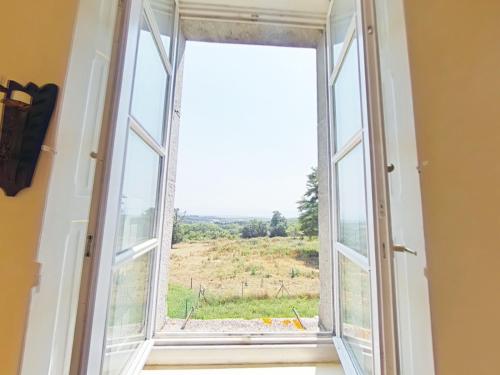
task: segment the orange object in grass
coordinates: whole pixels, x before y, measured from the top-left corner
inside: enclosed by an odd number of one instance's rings
[[[267,325],[271,325],[272,323],[272,318],[262,318],[263,323]]]
[[[298,319],[294,319],[293,322],[294,326],[298,329],[300,330],[304,330],[304,328]]]

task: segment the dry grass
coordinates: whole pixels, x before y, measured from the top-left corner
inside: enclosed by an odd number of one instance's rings
[[[223,297],[242,296],[248,297],[253,296],[265,296],[274,297],[278,291],[282,280],[291,296],[319,296],[318,243],[317,239],[269,238],[231,240],[221,239],[212,241],[177,244],[172,250],[170,267],[169,282],[189,288],[193,278],[193,289],[197,290],[201,284],[209,294]]]

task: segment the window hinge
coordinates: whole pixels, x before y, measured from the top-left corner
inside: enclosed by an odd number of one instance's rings
[[[87,235],[86,241],[85,252],[85,257],[91,257],[92,248],[93,242],[93,235]]]
[[[33,274],[33,282],[32,287],[37,288],[40,286],[41,276],[41,270],[42,264],[38,262],[34,262],[34,266],[35,268]]]

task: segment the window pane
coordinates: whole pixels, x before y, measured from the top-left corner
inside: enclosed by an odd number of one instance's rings
[[[332,45],[330,55],[332,64],[331,65],[332,70],[337,62],[344,44],[348,28],[355,12],[355,5],[353,0],[335,0],[330,17],[330,38]]]
[[[372,336],[371,319],[371,303],[369,274],[343,255],[339,255],[340,268],[341,334],[343,339],[351,355],[362,371],[363,374],[373,374]]]
[[[168,76],[155,43],[151,32],[144,17],[143,17],[139,34],[132,99],[131,112],[134,117],[139,123],[154,139],[160,143],[162,139],[165,115],[166,95]]]
[[[335,129],[335,142],[337,152],[362,126],[360,84],[358,66],[358,57],[356,40],[354,40],[350,47],[335,83],[334,88],[334,107]]]
[[[366,211],[364,170],[362,145],[360,144],[342,159],[337,163],[338,199],[338,241],[365,256],[367,255],[367,228]]]
[[[127,249],[143,241],[154,237],[154,225],[157,208],[157,196],[158,192],[160,157],[130,129],[128,142],[120,209],[120,219],[119,228],[117,236],[117,251],[119,252]]]
[[[173,34],[174,24],[174,0],[150,0],[151,6],[160,34],[163,46],[168,57],[171,58],[171,43]]]
[[[151,261],[153,250],[122,265],[113,273],[111,295],[108,310],[106,333],[106,351],[103,364],[103,375],[120,374],[137,347],[145,340],[145,335],[147,308],[148,302]]]

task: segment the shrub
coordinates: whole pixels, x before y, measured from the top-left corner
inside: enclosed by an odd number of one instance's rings
[[[266,237],[268,234],[268,225],[265,223],[261,221],[257,220],[251,220],[251,221],[244,225],[241,231],[241,237],[243,238],[247,238]]]

